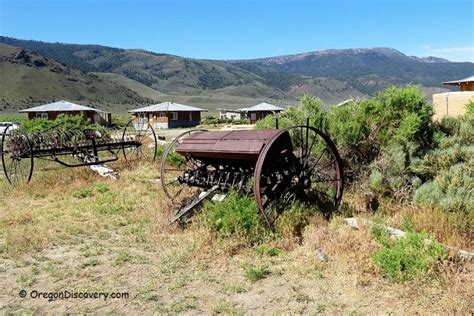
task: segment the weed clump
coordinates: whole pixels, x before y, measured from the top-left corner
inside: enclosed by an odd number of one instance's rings
[[[235,237],[242,240],[249,245],[261,243],[269,233],[269,231],[263,222],[253,198],[238,195],[236,192],[230,192],[224,201],[218,203],[208,202],[203,205],[203,212],[206,224],[216,236],[219,240],[230,237]]]
[[[267,265],[258,265],[246,264],[244,267],[245,276],[249,281],[254,282],[259,281],[257,280],[263,279],[270,275],[271,273]]]
[[[82,199],[94,196],[94,192],[93,188],[82,188],[78,190],[77,190],[72,193],[73,197],[80,199]]]
[[[255,253],[259,256],[265,256],[272,257],[277,256],[283,253],[283,250],[279,248],[269,246],[264,244],[265,245],[261,245],[255,248]]]
[[[391,279],[397,282],[402,282],[412,280],[419,278],[424,279],[432,277],[436,271],[439,262],[443,260],[446,256],[446,252],[444,246],[432,240],[427,232],[418,233],[410,227],[405,236],[399,239],[392,239],[385,228],[379,224],[374,227],[373,234],[377,241],[381,244],[381,248],[377,251],[373,257],[374,262],[382,269],[383,273]]]
[[[291,239],[295,239],[300,240],[302,237],[304,228],[307,226],[309,222],[310,210],[305,206],[300,204],[296,204],[289,209],[282,213],[278,218],[276,222],[275,228],[277,233],[286,238]]]
[[[104,183],[100,183],[98,184],[97,184],[95,188],[96,188],[96,190],[100,193],[104,193],[109,191],[110,190],[108,185]]]

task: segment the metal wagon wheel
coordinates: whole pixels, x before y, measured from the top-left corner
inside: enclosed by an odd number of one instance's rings
[[[343,174],[342,161],[336,148],[329,136],[314,127],[301,125],[288,128],[273,137],[265,146],[257,161],[254,177],[254,194],[258,207],[269,226],[273,226],[278,215],[297,201],[309,205],[317,206],[328,217],[339,205],[342,198],[343,188]],[[285,146],[279,145],[285,142],[291,144],[289,151]]]
[[[195,159],[189,156],[184,156],[176,152],[176,147],[183,142],[186,137],[196,132],[200,132],[205,130],[192,130],[183,133],[176,137],[169,145],[165,151],[162,158],[160,174],[162,187],[172,206],[184,207],[188,205],[198,198],[203,189],[198,187],[188,185],[180,181],[179,177],[185,175],[186,170],[200,169],[204,172],[207,172],[207,166]]]
[[[1,146],[0,150],[3,169],[6,178],[9,183],[13,185],[18,185],[29,182],[32,176],[34,164],[34,160],[32,148],[32,145],[26,132],[22,129],[13,124],[9,124],[6,128],[1,136]]]
[[[132,143],[132,146],[123,146],[122,151],[125,159],[129,162],[137,162],[146,159],[155,162],[157,155],[158,142],[156,134],[152,126],[146,121],[137,118],[129,121],[124,130],[122,136],[122,141]]]

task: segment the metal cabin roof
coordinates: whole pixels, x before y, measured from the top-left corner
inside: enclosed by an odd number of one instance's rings
[[[463,83],[474,82],[474,75],[460,80],[455,80],[451,81],[443,82],[444,85],[460,85],[458,84]]]
[[[63,100],[51,103],[22,110],[18,111],[21,112],[56,112],[89,111],[100,112],[105,113],[104,111],[98,110],[90,107],[84,106]]]
[[[128,111],[130,113],[156,112],[160,112],[161,111],[165,112],[170,111],[176,112],[185,111],[192,111],[207,112],[207,110],[205,109],[195,107],[181,104],[173,102],[163,102],[161,103],[152,105]]]
[[[264,111],[283,111],[284,109],[280,107],[264,102],[263,102],[251,107],[239,109],[243,112]]]

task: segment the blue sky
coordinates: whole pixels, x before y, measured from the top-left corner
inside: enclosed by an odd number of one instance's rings
[[[140,0],[42,0],[0,0],[0,34],[17,38],[70,43],[89,43],[128,48],[138,48],[196,58],[231,59],[252,58],[296,53],[333,48],[376,47],[392,47],[410,55],[424,56],[433,55],[455,61],[474,61],[474,9],[472,0],[363,0],[359,1],[339,0],[332,1],[286,0],[262,1],[210,0],[196,1],[188,0],[162,1]]]

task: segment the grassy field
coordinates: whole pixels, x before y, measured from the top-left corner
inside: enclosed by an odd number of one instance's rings
[[[132,168],[117,164],[120,175],[118,181],[104,180],[87,169],[67,169],[57,166],[44,166],[36,171],[31,184],[16,188],[9,187],[2,177],[0,184],[0,313],[103,313],[126,314],[143,312],[165,314],[197,313],[218,314],[306,313],[311,314],[361,314],[400,313],[445,314],[449,313],[468,314],[472,312],[473,274],[472,263],[447,260],[440,266],[435,278],[395,283],[386,277],[372,259],[379,246],[369,226],[356,231],[343,224],[342,219],[348,212],[371,219],[376,217],[362,208],[357,194],[348,192],[341,212],[328,221],[317,213],[309,217],[309,223],[298,237],[288,234],[267,237],[262,243],[250,245],[237,238],[217,238],[205,223],[203,216],[197,216],[191,226],[180,228],[166,225],[170,212],[163,192],[158,182],[158,165],[143,165]],[[75,292],[128,292],[128,298],[47,300],[28,296],[34,290],[44,292],[68,291]],[[401,227],[405,215],[419,211],[387,204],[377,218],[393,226]],[[438,228],[437,240],[468,248],[468,240],[460,236],[452,236]],[[430,214],[421,212],[414,219],[416,227],[420,225]],[[328,261],[321,261],[317,255],[320,248],[328,255]],[[21,289],[27,292],[26,299],[19,296]]]

